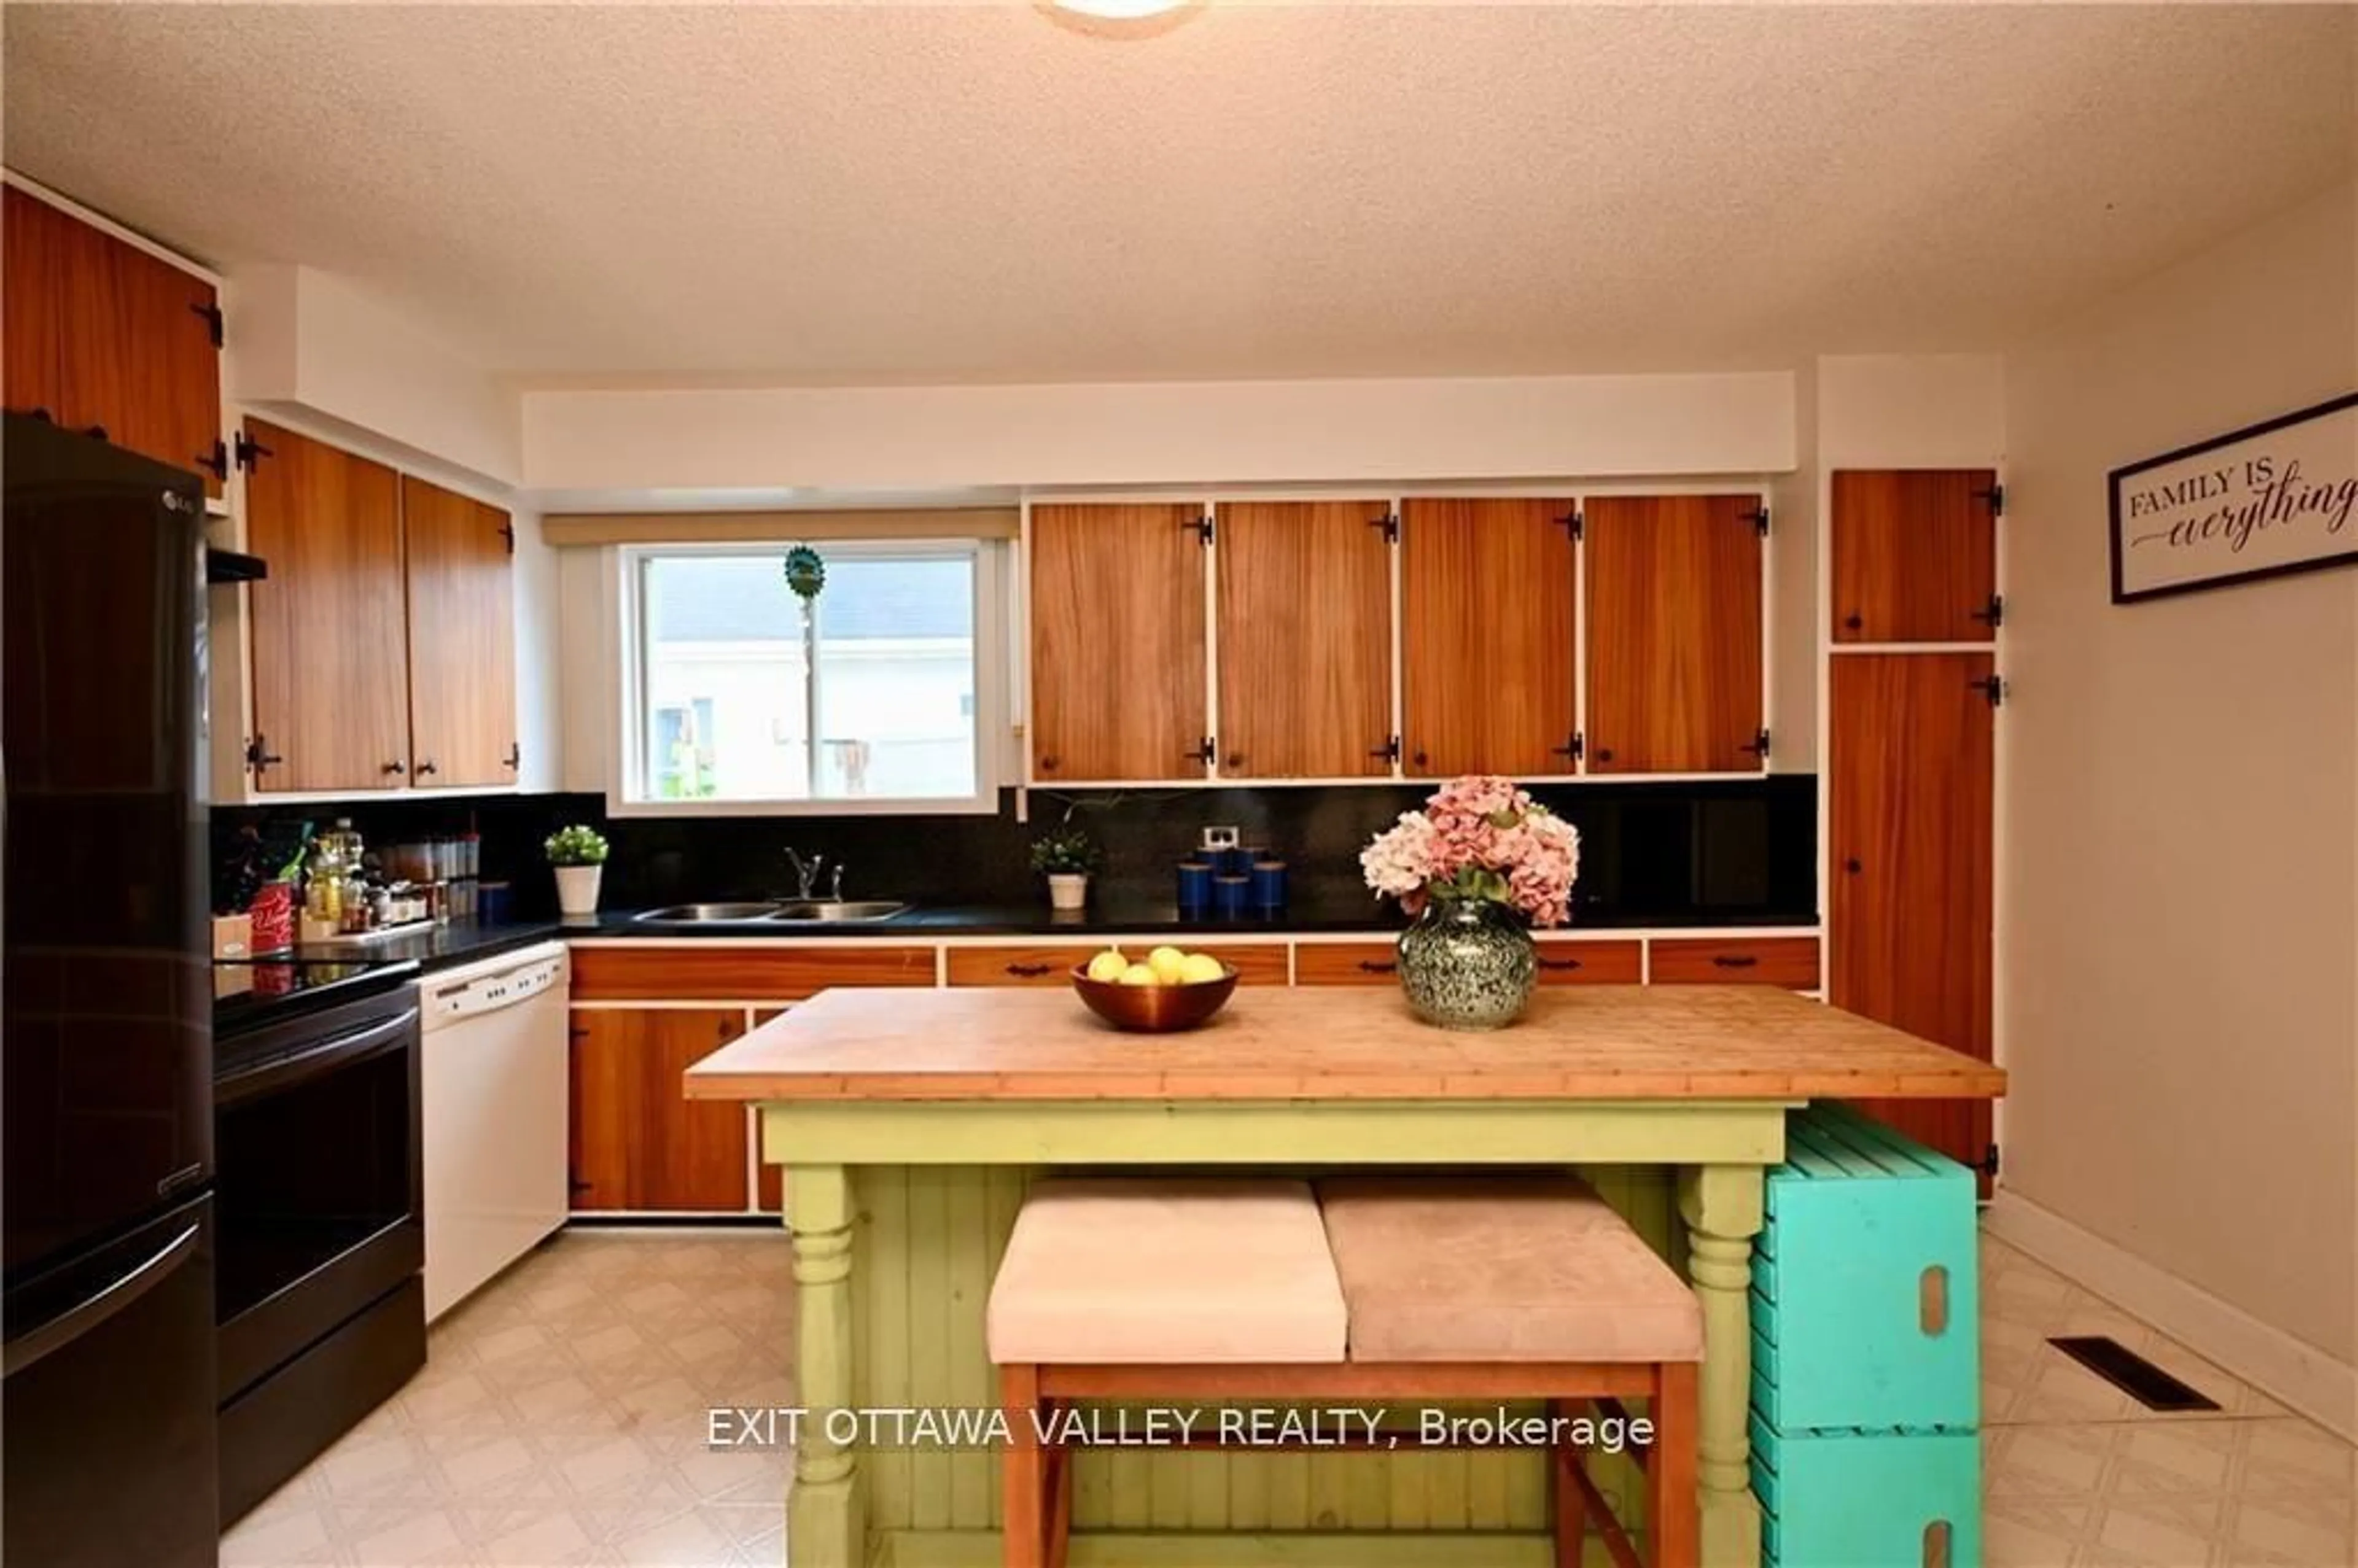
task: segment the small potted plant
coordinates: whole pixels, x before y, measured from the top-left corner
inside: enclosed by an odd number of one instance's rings
[[[547,838],[543,847],[556,876],[560,914],[568,917],[592,915],[597,908],[602,868],[610,849],[606,839],[592,827],[579,824],[564,827]]]
[[[1079,910],[1086,906],[1089,876],[1102,861],[1098,845],[1082,828],[1066,822],[1033,842],[1031,858],[1033,869],[1046,876],[1052,910]]]

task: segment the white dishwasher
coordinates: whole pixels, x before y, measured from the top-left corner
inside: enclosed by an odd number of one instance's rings
[[[422,982],[421,1097],[426,1314],[436,1319],[565,1223],[568,1205],[568,1051],[567,951],[560,943],[546,943],[429,976]]]

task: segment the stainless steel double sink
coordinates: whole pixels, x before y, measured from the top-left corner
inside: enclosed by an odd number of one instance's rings
[[[891,919],[910,908],[905,903],[876,900],[860,901],[800,900],[678,904],[647,911],[633,917],[637,923],[656,925],[702,926],[719,925],[764,926],[881,923]]]

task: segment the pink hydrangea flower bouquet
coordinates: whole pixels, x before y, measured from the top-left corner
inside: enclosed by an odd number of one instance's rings
[[[1367,883],[1380,896],[1397,897],[1412,915],[1433,899],[1491,902],[1509,906],[1537,927],[1559,926],[1569,919],[1571,893],[1579,870],[1577,831],[1503,777],[1469,775],[1453,780],[1430,797],[1423,811],[1405,813],[1365,849],[1360,859]]]

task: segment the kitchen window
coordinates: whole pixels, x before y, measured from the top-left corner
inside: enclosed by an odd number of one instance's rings
[[[996,682],[990,678],[996,633],[997,552],[986,542],[842,542],[819,546],[826,572],[822,590],[806,601],[787,582],[787,545],[626,548],[621,560],[627,668],[622,798],[644,811],[748,808],[937,811],[995,809],[996,787],[990,748]]]

